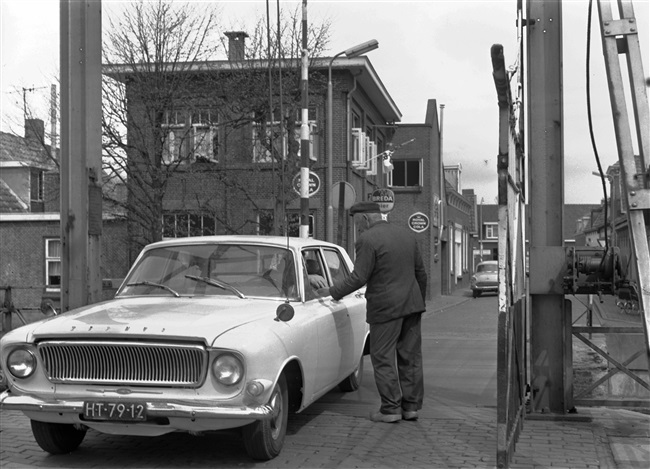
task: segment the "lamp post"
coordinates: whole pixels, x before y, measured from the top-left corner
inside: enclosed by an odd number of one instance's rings
[[[332,146],[333,112],[332,68],[334,60],[338,57],[344,54],[349,58],[353,58],[364,54],[379,47],[378,41],[373,39],[336,54],[329,62],[328,71],[327,104],[327,161],[326,184],[327,211],[326,216],[326,241],[333,242],[333,210],[331,193],[333,183],[332,179],[333,171],[333,150]]]

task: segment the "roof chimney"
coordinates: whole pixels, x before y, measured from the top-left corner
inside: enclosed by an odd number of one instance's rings
[[[240,61],[245,59],[245,39],[250,36],[246,32],[240,31],[236,31],[232,32],[226,32],[225,34],[228,38],[228,59],[231,61]]]
[[[44,121],[40,119],[32,118],[34,119],[25,119],[24,127],[25,139],[32,139],[40,142],[44,142]]]

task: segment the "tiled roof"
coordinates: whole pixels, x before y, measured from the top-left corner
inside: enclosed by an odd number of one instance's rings
[[[42,143],[36,140],[21,137],[5,132],[0,132],[0,162],[19,162],[27,164],[29,166],[39,167],[45,169],[50,169],[55,166],[50,159],[47,152]]]
[[[28,212],[29,208],[11,189],[4,181],[0,179],[0,213],[5,213]]]

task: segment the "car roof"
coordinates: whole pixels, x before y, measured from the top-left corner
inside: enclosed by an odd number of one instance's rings
[[[485,261],[481,262],[478,264],[476,265],[496,264],[494,265],[498,264],[498,261],[494,260],[488,260],[490,261]]]
[[[244,235],[216,235],[212,236],[203,236],[179,238],[168,239],[147,245],[144,249],[149,249],[153,247],[158,247],[182,245],[222,243],[238,243],[261,244],[272,246],[284,247],[288,246],[293,249],[301,249],[305,247],[320,246],[327,246],[340,248],[340,246],[321,240],[310,238],[305,238],[278,236]]]

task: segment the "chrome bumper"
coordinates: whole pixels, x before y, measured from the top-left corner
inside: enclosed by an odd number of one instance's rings
[[[169,402],[151,402],[145,400],[148,417],[188,418],[192,419],[201,418],[253,419],[258,420],[269,419],[273,417],[271,408],[265,405],[255,407],[239,406],[217,406],[193,403],[188,404]],[[48,401],[28,396],[13,396],[8,389],[0,395],[0,405],[3,409],[30,412],[44,412],[78,414],[83,414],[84,401],[70,400],[56,400]]]

